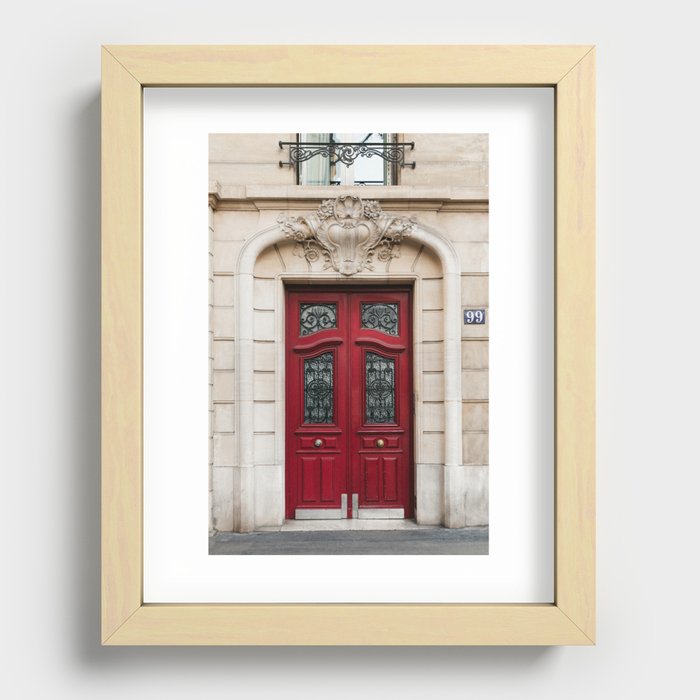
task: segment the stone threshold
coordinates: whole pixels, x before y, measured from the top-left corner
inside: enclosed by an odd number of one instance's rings
[[[444,529],[440,526],[418,525],[414,520],[402,519],[337,519],[333,520],[286,520],[282,526],[260,527],[255,531],[264,532],[303,532],[326,531],[383,531]]]

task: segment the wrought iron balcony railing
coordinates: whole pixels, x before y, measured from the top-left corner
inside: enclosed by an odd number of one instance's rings
[[[279,161],[279,167],[290,166],[296,166],[315,157],[328,158],[331,166],[341,163],[347,166],[351,166],[358,157],[369,158],[377,156],[387,162],[402,168],[406,167],[415,169],[416,162],[405,162],[405,149],[413,150],[416,142],[394,143],[341,142],[293,142],[279,141],[280,149],[289,148],[289,161]]]

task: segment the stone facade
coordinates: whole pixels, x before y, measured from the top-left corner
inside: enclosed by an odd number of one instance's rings
[[[416,522],[457,527],[488,524],[488,139],[486,135],[402,134],[399,139],[416,143],[411,155],[417,168],[399,170],[398,185],[362,186],[297,186],[295,169],[280,166],[279,141],[293,141],[296,134],[223,134],[210,136],[209,236],[210,244],[210,526],[211,530],[249,532],[261,527],[282,525],[284,518],[284,286],[285,282],[412,284],[414,291],[413,343],[415,423],[414,435]],[[385,215],[413,221],[411,235],[399,240],[391,255],[374,257],[371,268],[336,269],[322,256],[300,256],[297,242],[289,233],[288,223],[312,216],[325,200],[374,201]],[[486,309],[486,324],[464,325],[463,312],[470,309]]]

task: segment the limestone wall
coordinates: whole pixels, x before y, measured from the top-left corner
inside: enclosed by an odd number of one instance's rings
[[[408,159],[416,159],[416,170],[402,170],[400,186],[356,187],[308,187],[295,185],[295,172],[279,166],[278,140],[293,140],[292,134],[246,135],[215,135],[210,138],[211,344],[211,529],[237,530],[236,484],[249,483],[255,494],[248,526],[280,525],[284,516],[284,421],[282,281],[287,278],[344,282],[348,279],[294,254],[294,245],[283,239],[261,251],[253,270],[252,352],[253,414],[253,474],[249,482],[238,457],[236,398],[236,353],[237,331],[236,278],[238,260],[243,246],[261,231],[275,228],[278,216],[297,216],[314,211],[322,200],[350,193],[365,199],[377,199],[385,211],[415,218],[420,226],[451,243],[461,277],[460,315],[463,308],[488,309],[488,141],[486,135],[403,135],[404,140],[417,142]],[[429,245],[408,239],[401,244],[400,256],[355,277],[369,281],[411,280],[414,284],[414,347],[416,416],[415,441],[417,520],[427,524],[446,523],[446,507],[456,514],[448,524],[455,526],[488,523],[488,310],[486,325],[461,326],[461,377],[444,376],[444,307],[443,264]],[[461,465],[445,471],[445,382],[461,382],[462,418]]]

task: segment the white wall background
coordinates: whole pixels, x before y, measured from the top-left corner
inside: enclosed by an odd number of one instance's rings
[[[700,240],[697,218],[700,109],[695,88],[698,62],[690,3],[672,0],[664,4],[495,0],[461,5],[443,0],[403,8],[360,0],[350,5],[305,1],[292,4],[121,0],[109,2],[6,3],[2,21],[1,202],[2,396],[2,654],[0,693],[6,698],[258,698],[359,697],[537,698],[689,697],[697,693],[696,658],[699,461],[698,452],[698,267]],[[103,43],[290,43],[594,43],[598,44],[599,170],[599,546],[599,642],[595,648],[529,649],[359,649],[99,648],[99,584],[99,45]]]

